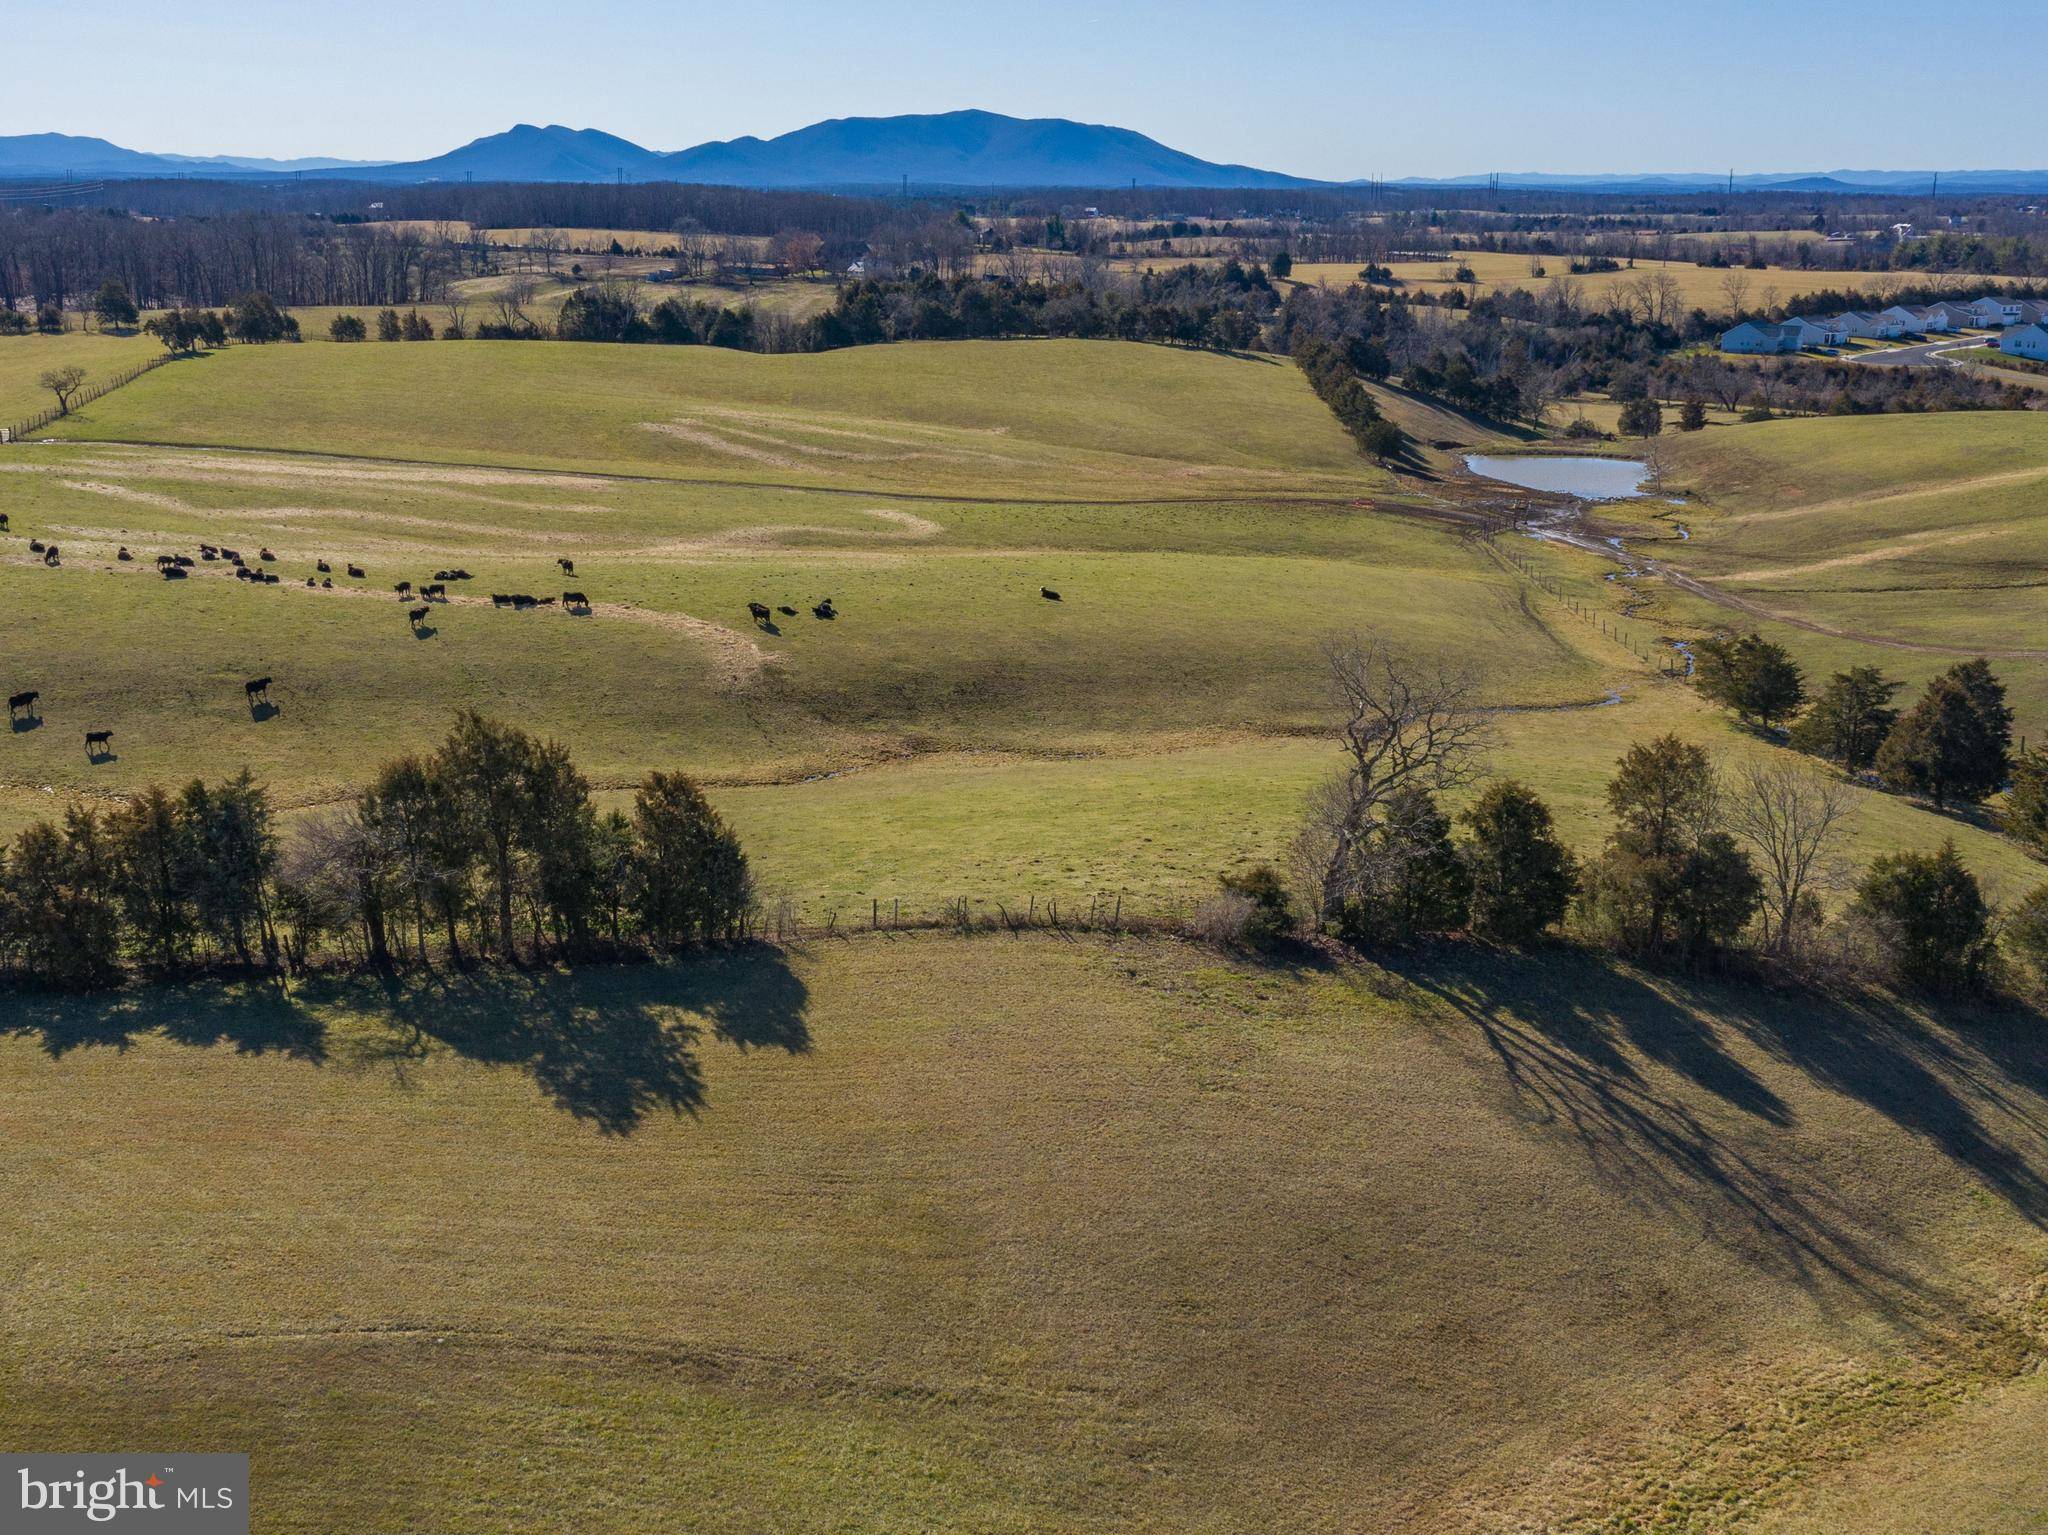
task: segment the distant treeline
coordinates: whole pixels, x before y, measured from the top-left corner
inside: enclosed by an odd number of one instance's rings
[[[390,762],[347,810],[310,815],[281,836],[266,794],[246,773],[219,785],[195,781],[173,796],[155,788],[112,811],[72,808],[60,821],[35,824],[0,852],[0,977],[49,987],[84,988],[115,984],[131,967],[167,974],[202,965],[301,969],[325,954],[384,968],[430,957],[608,954],[744,937],[756,914],[745,853],[696,785],[682,774],[653,773],[642,783],[630,812],[598,812],[564,746],[467,713],[434,755]]]
[[[109,280],[119,283],[144,308],[220,305],[257,290],[288,304],[386,304],[419,302],[436,296],[456,268],[452,248],[405,229],[246,213],[210,218],[138,219],[113,211],[0,211],[0,311],[75,307]]]

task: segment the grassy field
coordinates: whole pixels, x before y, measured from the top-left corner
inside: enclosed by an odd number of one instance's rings
[[[1575,289],[1582,304],[1599,305],[1620,288],[1646,277],[1668,276],[1677,283],[1681,306],[1720,314],[1730,308],[1727,292],[1729,269],[1700,266],[1685,260],[1660,263],[1644,255],[1634,267],[1605,273],[1571,274],[1565,256],[1537,257],[1546,274],[1534,276],[1528,254],[1460,251],[1444,261],[1400,261],[1389,264],[1393,274],[1410,291],[1435,294],[1456,285],[1452,276],[1462,264],[1473,271],[1481,294],[1519,288],[1541,295],[1553,280],[1565,280]],[[1774,293],[1778,302],[1789,302],[1806,293],[1849,286],[1856,273],[1771,269],[1739,273],[1747,280],[1744,302],[1750,307],[1768,306]],[[1313,284],[1325,281],[1337,288],[1360,281],[1358,265],[1300,263],[1293,270],[1292,281]]]
[[[63,434],[71,438],[183,443],[861,489],[1134,499],[1226,493],[1348,495],[1387,485],[1287,363],[1114,342],[916,343],[811,355],[761,355],[714,348],[489,343],[233,348],[168,367],[72,418]]]
[[[1740,600],[1815,628],[1783,627],[1778,636],[1816,670],[1869,659],[1914,682],[1969,654],[1988,653],[2014,688],[2022,729],[2038,739],[2048,722],[2048,607],[2039,576],[2048,545],[2048,422],[2039,412],[1979,412],[1896,417],[1819,418],[1763,424],[1669,440],[1662,447],[1669,486],[1688,493],[1691,541],[1659,548],[1676,566]],[[1718,622],[1743,621],[1724,611]]]
[[[0,1201],[35,1218],[0,1224],[0,1439],[251,1450],[261,1529],[1433,1531],[1990,1530],[2040,1506],[2048,1090],[2033,1016],[1932,1016],[1895,1003],[1680,985],[1577,958],[1437,950],[1385,971],[1303,955],[1259,965],[1161,940],[872,934],[662,966],[16,999],[0,1019]],[[1126,344],[1012,342],[768,357],[692,348],[487,344],[238,347],[162,368],[0,459],[0,683],[43,693],[41,724],[0,735],[0,836],[65,806],[250,767],[290,819],[347,800],[383,759],[436,744],[457,708],[476,707],[566,741],[609,805],[654,766],[697,773],[741,834],[765,892],[845,931],[952,902],[1184,912],[1223,870],[1282,855],[1306,789],[1331,767],[1319,645],[1353,628],[1473,675],[1492,714],[1492,769],[1533,783],[1583,850],[1605,834],[1604,782],[1629,743],[1668,730],[1705,744],[1723,767],[1781,754],[1660,673],[1670,640],[1727,614],[1671,587],[1631,619],[1605,561],[1553,543],[1516,545],[1587,612],[1542,594],[1445,514],[1460,450],[1508,438],[1391,388],[1381,406],[1430,449],[1400,476],[1371,467],[1290,365]],[[1659,447],[1665,484],[1689,503],[1611,512],[1729,591],[1968,643],[2040,627],[2029,580],[2046,421],[2007,414],[1721,426]],[[1998,900],[2032,888],[2042,870],[1982,824],[1857,789],[1844,863],[1952,836]],[[271,552],[279,585],[250,587],[209,563],[167,582],[152,557],[208,543]],[[393,585],[469,569],[416,633]],[[501,611],[491,592],[589,593],[590,613]],[[1796,630],[1809,671],[1867,642]],[[2003,662],[2032,721],[2048,706],[2040,668]],[[254,718],[238,683],[270,674],[277,713]],[[1906,577],[1864,612],[1852,572]],[[2009,587],[1948,568],[2000,552]],[[112,760],[86,761],[82,730],[113,729]],[[1918,677],[1944,657],[1901,650],[1895,670]]]
[[[744,954],[686,967],[272,992],[203,989],[17,1009],[0,1035],[1,1193],[33,1218],[0,1229],[9,1347],[0,1361],[0,1433],[252,1451],[259,1527],[622,1530],[1625,1530],[2010,1529],[1998,1509],[2038,1509],[2048,1485],[2028,1437],[2038,1423],[2048,1106],[2031,1022],[1934,1018],[1888,1005],[1768,1005],[1752,993],[1682,987],[1572,961],[1440,956],[1408,972],[1238,964],[1169,943],[918,937]]]
[[[109,378],[161,353],[155,340],[138,334],[112,335],[72,331],[61,334],[0,337],[0,427],[40,413],[56,404],[54,395],[39,383],[40,375],[54,368],[77,366],[84,369],[89,382]]]

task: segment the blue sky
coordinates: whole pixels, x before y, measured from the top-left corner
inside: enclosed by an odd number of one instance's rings
[[[1202,0],[994,5],[958,0],[871,4],[776,0],[701,5],[639,0],[92,0],[20,7],[9,20],[10,55],[46,65],[11,70],[0,98],[0,133],[64,130],[163,152],[420,158],[520,120],[603,128],[660,150],[746,133],[771,135],[826,117],[974,107],[1122,124],[1202,156],[1329,178],[1519,171],[2036,167],[2048,165],[2048,93],[2022,85],[2048,51],[2048,5],[2039,0],[1777,0],[1575,0],[1477,0],[1280,7]],[[1987,50],[1972,60],[1932,61],[1963,40]],[[2031,72],[2000,52],[2001,38],[2031,50]]]

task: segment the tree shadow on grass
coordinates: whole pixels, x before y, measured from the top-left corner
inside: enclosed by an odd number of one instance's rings
[[[340,1052],[356,1065],[424,1060],[438,1046],[475,1062],[523,1070],[552,1104],[608,1134],[631,1134],[651,1113],[696,1116],[707,1100],[697,1045],[706,1020],[714,1038],[742,1049],[775,1048],[797,1055],[809,1050],[808,991],[778,951],[762,946],[659,964],[404,973],[383,979],[356,975],[311,978],[289,993],[269,982],[140,986],[111,995],[12,997],[1,1031],[37,1034],[52,1057],[90,1046],[122,1050],[149,1033],[195,1048],[229,1045],[245,1053],[277,1052],[320,1065],[331,1058],[326,1018],[351,1012],[377,1026]]]
[[[271,981],[209,980],[173,985],[139,985],[113,993],[76,994],[0,993],[0,1032],[35,1035],[44,1051],[55,1059],[85,1048],[128,1049],[139,1036],[155,1034],[179,1044],[202,1048],[227,1046],[245,1055],[277,1054],[319,1065],[328,1058],[324,1025]]]
[[[1735,1053],[1759,1051],[1923,1138],[2037,1225],[2048,1213],[2047,1052],[2025,1049],[2022,1022],[1981,1014],[1944,1018],[1889,999],[1825,997],[1645,976],[1586,955],[1511,956],[1449,947],[1393,969],[1414,987],[1440,999],[1477,1032],[1528,1122],[1572,1136],[1603,1178],[1652,1208],[1675,1214],[1712,1240],[1793,1279],[1819,1298],[1844,1286],[1899,1323],[1937,1326],[1957,1303],[1928,1262],[1913,1262],[1916,1240],[1891,1212],[1842,1198],[1808,1134],[1779,1148],[1764,1137],[1798,1133],[1795,1111]]]

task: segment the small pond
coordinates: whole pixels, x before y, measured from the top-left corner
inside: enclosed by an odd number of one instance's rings
[[[1649,476],[1648,464],[1638,461],[1600,457],[1545,455],[1497,456],[1471,454],[1464,461],[1474,474],[1524,488],[1572,496],[1591,501],[1628,499],[1643,495],[1642,485]]]

